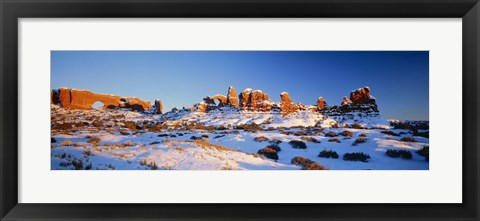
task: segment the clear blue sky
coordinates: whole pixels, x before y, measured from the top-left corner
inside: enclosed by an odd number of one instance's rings
[[[370,86],[372,95],[376,97],[380,112],[385,117],[389,119],[414,120],[428,120],[429,112],[429,51],[396,51],[390,52],[374,51],[370,52],[362,51],[51,51],[51,89],[65,87],[86,89],[95,92],[137,97],[153,102],[157,97],[163,101],[164,110],[169,110],[174,107],[189,107],[200,101],[206,96],[220,93],[226,95],[228,86],[234,86],[238,94],[246,88],[259,89],[267,93],[275,102],[280,100],[279,94],[283,91],[288,92],[293,100],[306,104],[315,104],[318,97],[323,96],[329,105],[340,105],[343,96],[349,96],[350,91],[365,86]]]

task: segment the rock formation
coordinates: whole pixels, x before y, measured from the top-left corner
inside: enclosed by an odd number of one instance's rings
[[[351,92],[350,95],[350,99],[346,97],[344,97],[340,106],[334,110],[334,111],[342,113],[351,112],[374,113],[379,113],[378,108],[376,103],[376,99],[372,96],[370,95],[371,89],[367,86],[363,87]]]
[[[317,101],[317,106],[316,106],[318,111],[320,111],[326,108],[327,106],[327,104],[323,97],[319,97]]]
[[[227,104],[234,106],[236,108],[238,108],[239,104],[239,100],[238,99],[237,94],[233,86],[231,86],[228,88],[227,97]]]
[[[351,92],[350,95],[350,99],[353,103],[358,104],[376,104],[376,101],[374,97],[370,96],[370,88],[367,86],[363,87]]]
[[[208,96],[204,98],[203,97],[203,101],[199,103],[194,106],[196,111],[204,113],[209,112],[209,111],[217,109],[218,107],[215,103],[215,99],[212,98],[214,97]]]
[[[294,112],[296,112],[300,109],[298,105],[292,102],[292,101],[287,92],[283,92],[280,94],[281,102],[281,112],[284,116]]]
[[[269,99],[268,95],[259,90],[252,91],[252,89],[248,88],[239,94],[239,107],[243,110],[254,111],[263,112],[267,112],[271,110],[273,106],[273,102]]]
[[[87,90],[75,89],[61,88],[57,90],[53,90],[51,94],[52,98],[50,99],[56,104],[61,104],[63,108],[70,109],[74,109],[89,110],[93,109],[92,105],[96,102],[101,102],[104,104],[103,109],[114,108],[128,108],[132,110],[143,111],[151,109],[152,105],[148,101],[144,101],[140,99],[133,97],[122,97],[113,95],[101,94],[94,93]],[[56,98],[58,95],[58,102],[56,102]]]
[[[345,96],[346,97],[343,97],[341,105],[350,105],[354,103],[350,100],[350,99]]]
[[[160,99],[156,99],[154,104],[155,108],[155,114],[163,114],[163,105],[161,100]]]
[[[226,105],[227,103],[227,97],[225,95],[217,94],[213,96],[210,98],[214,100],[213,101],[217,100],[220,102],[218,103],[220,104],[216,105],[220,107]],[[214,104],[216,103],[214,102],[213,102]]]
[[[66,108],[70,108],[71,98],[70,93],[70,89],[66,88],[62,88],[58,89],[58,95],[60,103],[61,103],[62,107]]]

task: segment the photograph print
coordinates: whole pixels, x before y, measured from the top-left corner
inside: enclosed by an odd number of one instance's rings
[[[51,115],[51,170],[429,170],[429,51],[51,51],[50,111]]]

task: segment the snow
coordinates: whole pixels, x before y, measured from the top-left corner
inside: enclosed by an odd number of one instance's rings
[[[378,114],[352,113],[339,116],[326,116],[314,111],[301,111],[284,116],[279,111],[261,112],[240,111],[230,108],[223,108],[205,113],[181,110],[160,115],[144,114],[123,109],[119,110],[66,110],[52,104],[52,123],[57,124],[64,123],[89,122],[89,125],[82,127],[74,127],[70,130],[52,129],[52,137],[57,141],[52,143],[51,154],[51,169],[56,170],[75,170],[74,162],[82,161],[82,169],[89,167],[94,170],[148,170],[152,169],[167,170],[296,170],[301,168],[290,163],[292,158],[298,156],[308,158],[333,170],[429,170],[429,163],[415,151],[429,145],[429,138],[413,136],[413,131],[408,130],[392,129],[389,122]],[[130,130],[123,127],[125,121],[137,122],[138,125],[182,125],[187,122],[209,126],[225,126],[226,129],[209,131],[198,129],[185,130],[185,128],[169,129],[163,128],[159,131],[139,130]],[[261,149],[267,146],[274,139],[281,141],[277,161],[255,154]],[[342,160],[343,153],[362,152],[371,156],[370,162],[348,161]],[[413,159],[389,158],[385,153],[388,149],[405,150],[412,152]],[[330,132],[340,133],[346,130],[352,132],[352,137],[336,136],[340,143],[328,142],[332,138],[325,135]],[[337,159],[317,157],[321,150],[334,150],[341,156]],[[287,142],[305,139],[307,149],[295,149]],[[260,130],[250,131],[234,128],[238,125],[259,124]],[[93,127],[91,123],[99,120],[111,126]],[[366,135],[367,142],[354,145],[355,139]],[[405,142],[400,140],[404,137],[414,137],[417,142]],[[269,141],[257,142],[254,138],[265,136]],[[97,144],[87,142],[92,138],[100,138]],[[394,136],[382,133],[387,130],[399,135]],[[364,129],[346,128],[355,125],[361,125]],[[321,143],[307,141],[313,137]],[[203,137],[196,141],[191,137]],[[429,130],[417,130],[423,133]],[[117,120],[115,125],[113,119]]]

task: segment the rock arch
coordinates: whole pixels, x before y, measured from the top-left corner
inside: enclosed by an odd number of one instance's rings
[[[101,102],[104,104],[103,109],[114,108],[128,108],[133,110],[142,111],[148,110],[152,108],[150,102],[146,101],[133,97],[122,97],[114,95],[100,94],[94,93],[87,90],[76,89],[60,88],[59,90],[55,90],[51,92],[53,102],[58,95],[58,101],[62,106],[63,108],[70,109],[92,110],[94,102]]]
[[[219,102],[218,106],[222,106],[226,104],[227,102],[227,97],[225,95],[217,94],[213,96],[211,96],[211,99],[213,99],[213,101],[218,100]]]

